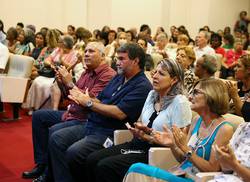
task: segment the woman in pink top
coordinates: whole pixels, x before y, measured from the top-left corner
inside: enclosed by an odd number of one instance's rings
[[[56,78],[50,78],[43,76],[38,76],[33,82],[29,90],[27,98],[26,103],[23,104],[23,107],[29,109],[30,111],[39,109],[42,107],[51,108],[51,106],[50,102],[46,102],[46,101],[50,96],[51,90],[51,86],[52,86],[55,79]],[[61,36],[58,42],[58,47],[52,52],[48,58],[46,58],[44,62],[44,66],[50,66],[54,68],[58,65],[62,65],[70,69],[77,61],[77,53],[73,48],[74,42],[72,37],[68,35],[64,35],[66,36]]]
[[[238,62],[239,57],[247,53],[243,50],[243,42],[241,40],[237,40],[234,45],[234,49],[231,49],[226,52],[223,61],[223,63],[222,76],[220,77],[225,78],[230,77],[234,77],[234,69]]]

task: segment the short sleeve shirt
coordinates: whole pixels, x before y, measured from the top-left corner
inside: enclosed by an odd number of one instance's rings
[[[95,129],[93,128],[103,128],[110,129],[110,135],[113,135],[113,131],[117,129],[125,129],[125,122],[129,122],[132,123],[136,121],[139,117],[143,106],[149,92],[152,88],[152,86],[148,79],[146,78],[145,73],[141,71],[136,75],[124,84],[124,79],[125,79],[123,75],[118,75],[114,77],[101,93],[96,97],[102,102],[100,103],[111,105],[115,105],[123,112],[128,116],[122,121],[113,118],[105,116],[95,112],[92,112],[89,116],[88,121],[85,128]]]

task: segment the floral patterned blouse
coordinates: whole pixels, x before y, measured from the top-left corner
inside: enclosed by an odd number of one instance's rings
[[[241,126],[238,127],[230,141],[230,146],[231,146],[238,161],[244,166],[248,168],[250,168],[250,122],[246,122],[239,125]],[[214,179],[209,181],[210,182],[243,182],[243,180],[235,174],[224,174],[220,175],[216,175]]]
[[[230,144],[233,150],[238,161],[240,161],[240,163],[246,167],[250,168],[250,123],[245,122],[247,123],[242,123],[237,129],[234,134],[231,140],[230,139]]]

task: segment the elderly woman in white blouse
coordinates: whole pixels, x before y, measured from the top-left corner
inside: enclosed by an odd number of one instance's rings
[[[250,122],[249,124],[250,118],[250,96],[247,101],[243,104],[241,111],[244,118],[246,122],[241,124],[237,129],[234,134],[231,140],[229,145],[221,147],[216,146],[214,147],[216,151],[217,157],[221,165],[222,169],[225,173],[215,176],[215,179],[210,181],[227,182],[235,182],[250,181]]]

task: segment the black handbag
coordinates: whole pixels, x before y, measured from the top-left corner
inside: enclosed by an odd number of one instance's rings
[[[54,78],[55,77],[55,73],[54,69],[50,67],[45,67],[45,66],[41,68],[38,70],[39,77],[40,76],[42,76],[50,78]]]

